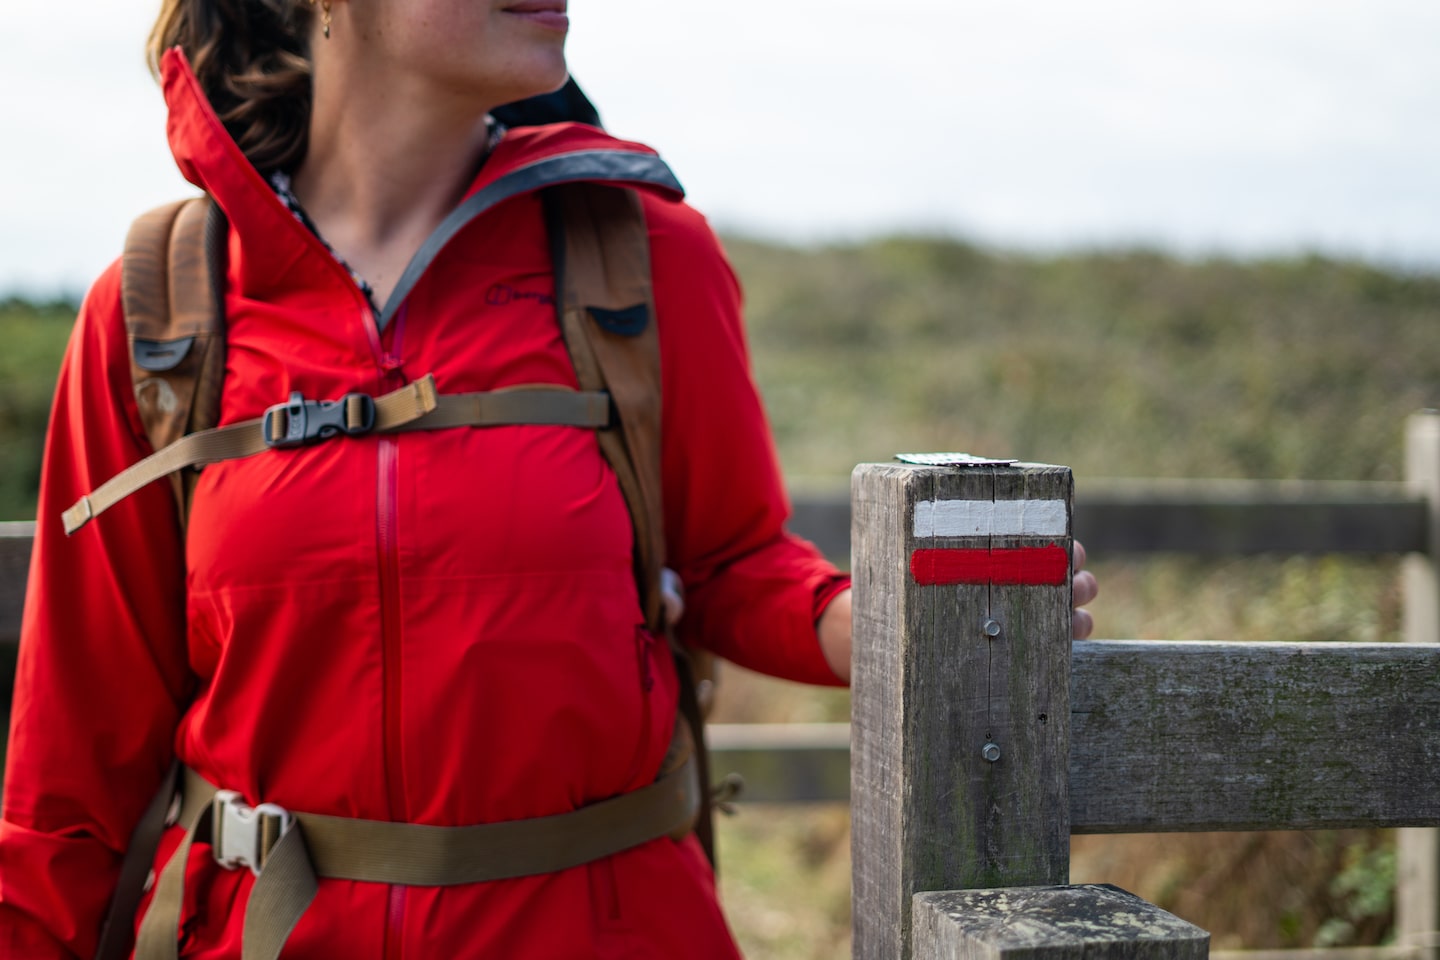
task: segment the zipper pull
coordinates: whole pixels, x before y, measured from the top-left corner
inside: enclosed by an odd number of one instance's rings
[[[635,634],[638,665],[640,674],[641,687],[644,692],[649,693],[653,688],[654,684],[651,651],[654,640],[649,631],[642,626],[637,625]]]

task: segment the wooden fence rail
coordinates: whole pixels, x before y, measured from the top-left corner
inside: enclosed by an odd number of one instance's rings
[[[1070,686],[1069,810],[1071,834],[1170,832],[1423,826],[1440,820],[1440,644],[1188,643],[1087,640],[1072,645]],[[745,800],[756,802],[849,801],[851,726],[836,724],[716,724],[709,733],[717,771],[739,772],[746,782]]]

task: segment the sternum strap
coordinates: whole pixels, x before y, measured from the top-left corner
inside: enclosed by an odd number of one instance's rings
[[[556,425],[600,429],[611,425],[610,396],[602,391],[578,391],[552,385],[526,385],[482,393],[438,395],[433,377],[428,375],[374,401],[374,424],[351,424],[362,404],[347,403],[331,414],[335,427],[311,436],[301,429],[302,441],[321,440],[338,433],[387,432],[467,426],[486,427],[509,425]],[[189,434],[114,476],[62,514],[66,534],[72,534],[102,512],[155,480],[184,469],[222,461],[250,457],[271,448],[289,444],[276,441],[288,434],[284,403],[259,418]],[[296,409],[334,406],[295,399],[288,405]]]

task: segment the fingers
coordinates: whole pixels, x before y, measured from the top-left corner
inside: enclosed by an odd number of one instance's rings
[[[1080,608],[1096,599],[1098,595],[1098,582],[1092,573],[1083,570],[1087,557],[1085,549],[1080,541],[1076,540],[1073,544],[1073,553],[1072,604],[1075,608],[1072,613],[1072,638],[1078,640],[1088,639],[1094,628],[1093,618],[1089,612]]]

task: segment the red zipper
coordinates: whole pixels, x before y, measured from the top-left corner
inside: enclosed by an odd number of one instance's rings
[[[397,438],[382,434],[377,441],[377,551],[381,611],[383,699],[382,717],[385,778],[390,819],[404,822],[410,820],[406,792],[403,741],[403,626],[401,612],[398,529],[400,463]],[[406,379],[401,368],[403,335],[407,310],[402,305],[389,332],[389,345],[380,355],[382,392],[402,387]],[[403,952],[403,926],[407,887],[393,884],[389,889],[384,944],[384,960],[400,960]],[[378,335],[372,311],[369,315],[369,327]]]
[[[391,885],[389,889],[386,917],[384,951],[384,960],[400,960],[403,954],[403,926],[407,887],[402,885]]]
[[[395,437],[381,436],[378,441],[377,526],[378,571],[380,586],[380,616],[382,635],[383,707],[382,714],[385,774],[390,819],[407,820],[404,784],[404,763],[402,735],[403,686],[403,632],[400,613],[399,558],[397,529],[399,464],[398,447]]]

